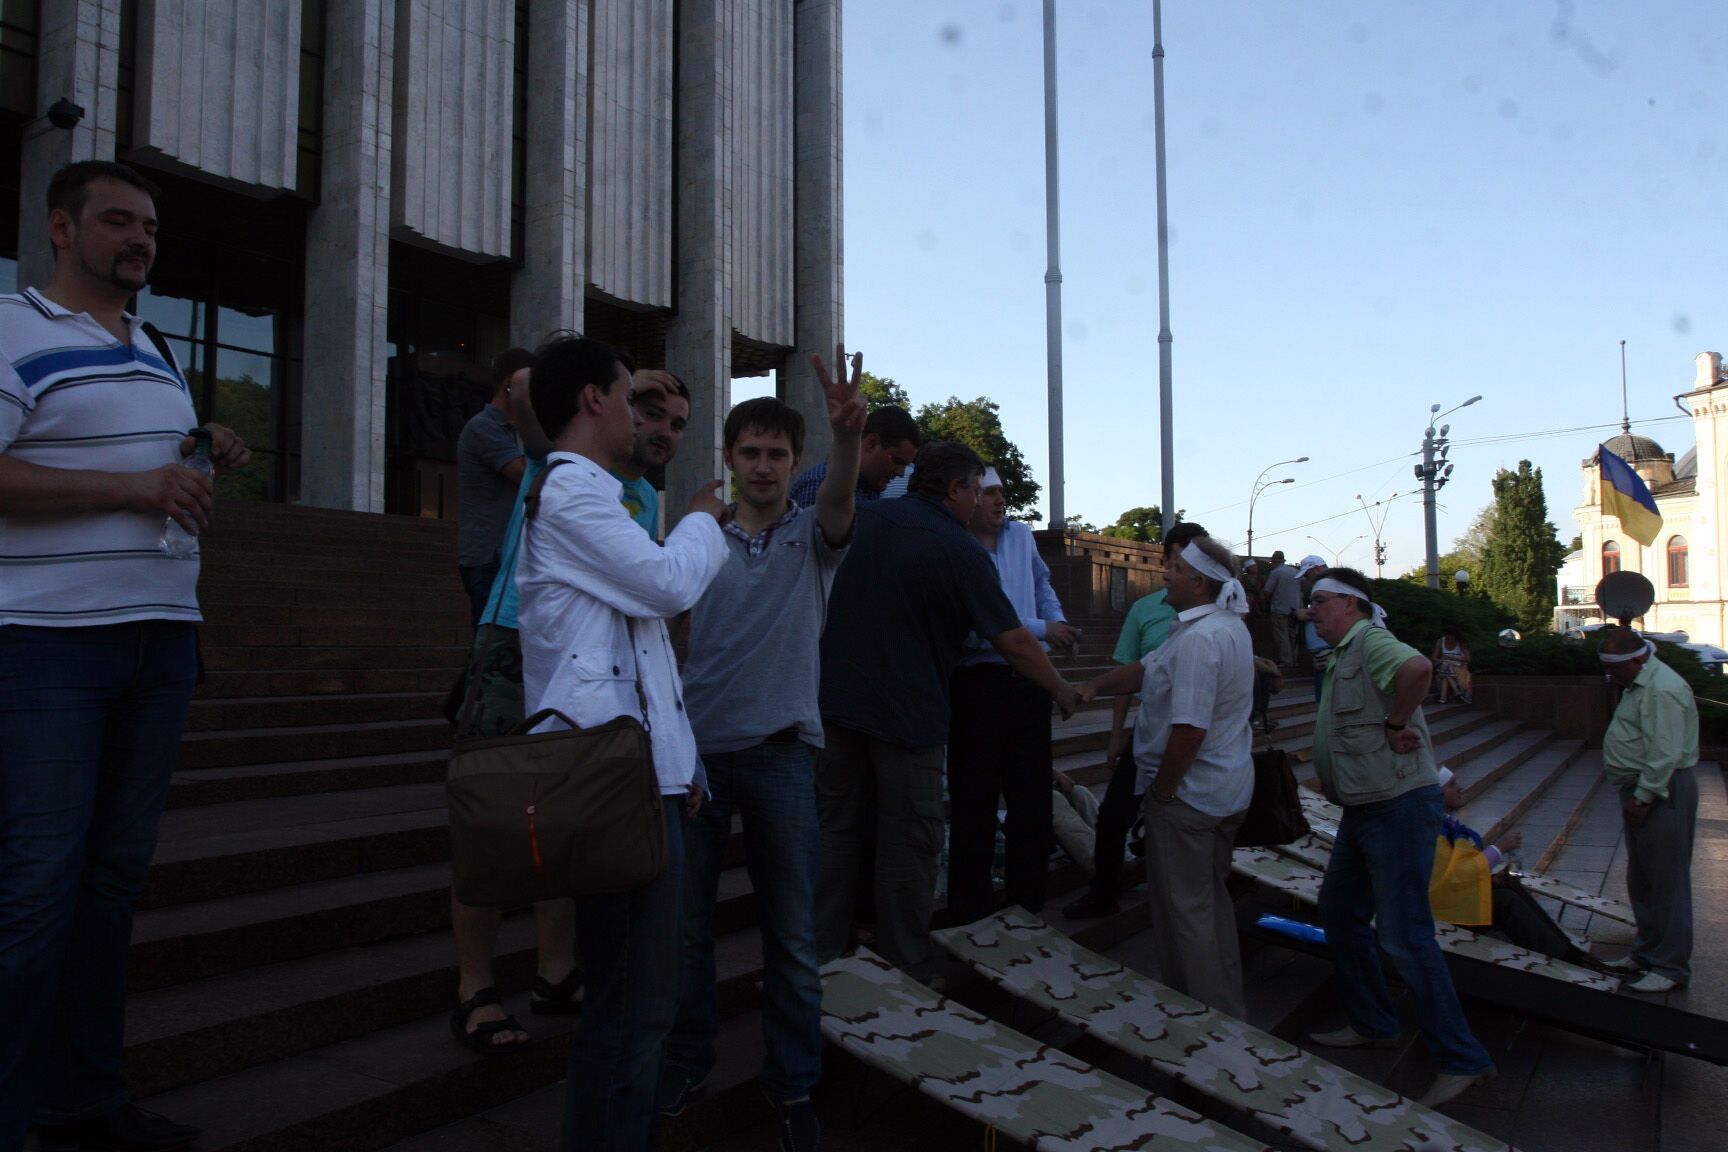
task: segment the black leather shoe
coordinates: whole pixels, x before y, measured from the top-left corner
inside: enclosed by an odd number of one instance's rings
[[[1102,897],[1089,893],[1067,905],[1063,910],[1064,915],[1071,919],[1089,919],[1112,915],[1119,911],[1119,901],[1113,897]]]
[[[67,1125],[45,1125],[36,1127],[39,1152],[171,1152],[189,1147],[200,1135],[198,1127],[177,1123],[130,1103],[99,1119]]]

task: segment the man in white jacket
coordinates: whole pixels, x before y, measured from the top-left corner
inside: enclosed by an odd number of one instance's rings
[[[526,712],[555,707],[584,729],[626,714],[643,718],[648,727],[668,827],[669,864],[661,878],[633,892],[576,901],[576,936],[585,971],[586,1001],[571,1047],[563,1138],[564,1149],[649,1148],[655,1116],[655,1093],[663,1039],[674,1018],[677,999],[684,821],[701,803],[696,745],[684,709],[680,679],[664,620],[693,607],[728,557],[720,525],[728,510],[714,494],[720,480],[704,485],[662,547],[646,537],[620,503],[620,483],[608,473],[629,460],[636,421],[629,399],[630,376],[612,349],[586,337],[560,337],[538,351],[530,389],[536,415],[552,446],[536,513],[525,529],[517,569]],[[646,703],[646,717],[636,695],[638,676]]]

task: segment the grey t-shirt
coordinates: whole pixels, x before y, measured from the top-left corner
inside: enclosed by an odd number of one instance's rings
[[[514,505],[518,484],[505,479],[499,470],[524,454],[505,415],[489,403],[465,424],[457,445],[459,514],[458,535],[458,564],[465,567],[481,566],[496,560]]]
[[[846,553],[824,541],[815,507],[807,507],[774,531],[761,555],[750,557],[747,543],[728,532],[728,560],[691,612],[687,660],[683,668],[684,700],[700,753],[741,751],[786,728],[797,727],[802,741],[821,748],[823,737],[817,694],[820,675],[819,643],[833,577]]]

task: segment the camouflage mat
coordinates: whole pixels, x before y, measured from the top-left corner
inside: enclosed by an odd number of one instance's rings
[[[1633,911],[1629,904],[1608,897],[1598,896],[1559,879],[1532,873],[1522,873],[1521,880],[1523,886],[1535,895],[1546,897],[1590,912],[1629,926],[1636,926]],[[1300,789],[1304,813],[1310,822],[1314,834],[1305,840],[1317,840],[1328,846],[1335,838],[1341,811],[1338,806],[1308,789]]]
[[[1086,949],[1031,914],[1011,909],[972,924],[932,934],[951,953],[1012,994],[1058,1014],[1108,1044],[1321,1152],[1359,1148],[1375,1152],[1413,1152],[1417,1149],[1504,1152],[1509,1146],[1166,987]]]
[[[862,948],[856,954],[824,965],[823,1033],[831,1042],[928,1096],[1030,1148],[1046,1152],[1111,1152],[1133,1149],[1188,1149],[1224,1152],[1271,1152],[1263,1145],[991,1021],[923,987]]]
[[[1609,992],[1616,992],[1621,984],[1618,978],[1598,973],[1455,925],[1436,923],[1436,937],[1443,951],[1492,963],[1505,968],[1540,975],[1581,987]],[[1300,860],[1258,849],[1236,849],[1231,870],[1293,896],[1305,903],[1316,903],[1323,872]]]

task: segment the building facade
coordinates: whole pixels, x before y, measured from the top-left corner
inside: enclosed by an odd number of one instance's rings
[[[1647,548],[1625,534],[1617,518],[1603,515],[1597,454],[1582,461],[1584,492],[1575,514],[1581,533],[1581,549],[1570,556],[1560,573],[1556,628],[1562,632],[1605,619],[1595,600],[1595,588],[1604,575],[1616,571],[1640,571],[1655,588],[1655,605],[1637,625],[1648,631],[1685,632],[1694,641],[1723,647],[1728,632],[1728,552],[1722,526],[1728,522],[1728,377],[1721,354],[1706,351],[1695,358],[1695,376],[1690,389],[1677,398],[1691,413],[1696,446],[1677,459],[1654,440],[1626,432],[1607,441],[1607,448],[1624,458],[1645,481],[1664,521],[1659,535]]]
[[[734,378],[776,373],[778,392],[810,417],[810,458],[826,454],[826,411],[808,353],[831,350],[842,335],[841,0],[7,0],[0,8],[0,291],[47,281],[52,269],[43,202],[49,176],[73,159],[121,159],[161,185],[159,261],[136,307],[169,337],[193,384],[201,416],[235,426],[255,449],[256,464],[224,482],[229,495],[378,512],[453,516],[455,435],[485,399],[488,362],[498,351],[569,328],[625,348],[642,367],[670,367],[693,389],[692,421],[667,481],[669,509],[680,510],[697,484],[721,475],[720,432]],[[47,113],[61,100],[81,110],[74,125]]]

